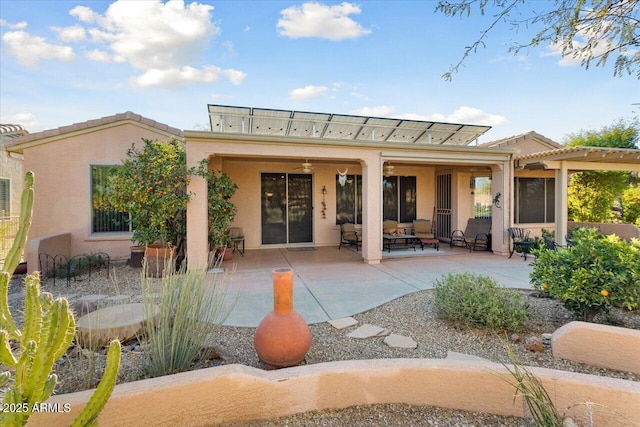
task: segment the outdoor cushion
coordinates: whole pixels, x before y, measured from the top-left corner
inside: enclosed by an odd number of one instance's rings
[[[431,239],[435,238],[435,234],[433,229],[431,220],[419,219],[413,221],[414,230],[414,234],[417,238],[426,239]]]
[[[391,220],[386,220],[384,221],[383,222],[383,234],[397,234],[398,225],[397,221]]]

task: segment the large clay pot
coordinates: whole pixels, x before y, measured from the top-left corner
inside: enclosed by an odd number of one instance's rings
[[[145,250],[146,272],[147,277],[163,277],[165,268],[173,268],[175,261],[175,247],[168,247],[160,245],[148,245]]]
[[[297,365],[303,360],[311,345],[311,333],[307,323],[302,316],[293,309],[293,270],[286,268],[272,270],[274,298],[274,310],[265,317],[257,328],[254,339],[254,346],[259,357],[265,364],[268,369],[287,367]]]

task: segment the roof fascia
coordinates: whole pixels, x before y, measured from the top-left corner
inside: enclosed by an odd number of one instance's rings
[[[166,137],[184,141],[184,138],[174,134],[146,124],[136,120],[128,119],[124,119],[109,123],[105,123],[90,127],[70,131],[37,139],[32,140],[22,143],[19,138],[5,145],[8,152],[23,154],[25,149],[32,148],[41,145],[56,142],[60,140],[66,139],[111,128],[129,124],[157,133],[162,134]]]
[[[277,136],[245,134],[220,133],[203,131],[185,131],[183,132],[186,143],[193,142],[201,143],[212,142],[227,142],[253,144],[258,143],[263,144],[286,145],[303,145],[325,147],[370,149],[383,150],[396,150],[420,152],[443,152],[471,154],[478,155],[485,154],[489,155],[493,154],[512,155],[517,153],[518,149],[508,148],[491,148],[475,146],[462,146],[407,143],[386,143],[352,140],[347,141],[330,139],[308,138],[297,138]]]

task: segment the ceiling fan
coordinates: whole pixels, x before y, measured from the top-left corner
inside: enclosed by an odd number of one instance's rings
[[[384,176],[387,177],[394,175],[395,171],[395,166],[392,165],[388,163],[384,165],[383,170]]]
[[[313,170],[313,164],[309,162],[308,161],[306,158],[305,160],[301,165],[300,167],[296,168],[296,170],[300,170],[304,173],[311,173]]]

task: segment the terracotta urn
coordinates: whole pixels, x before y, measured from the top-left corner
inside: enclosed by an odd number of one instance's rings
[[[310,348],[312,339],[310,330],[304,318],[293,309],[293,270],[286,268],[272,270],[274,299],[274,310],[263,319],[257,328],[254,339],[254,347],[261,361],[270,369],[294,366],[301,362]]]

